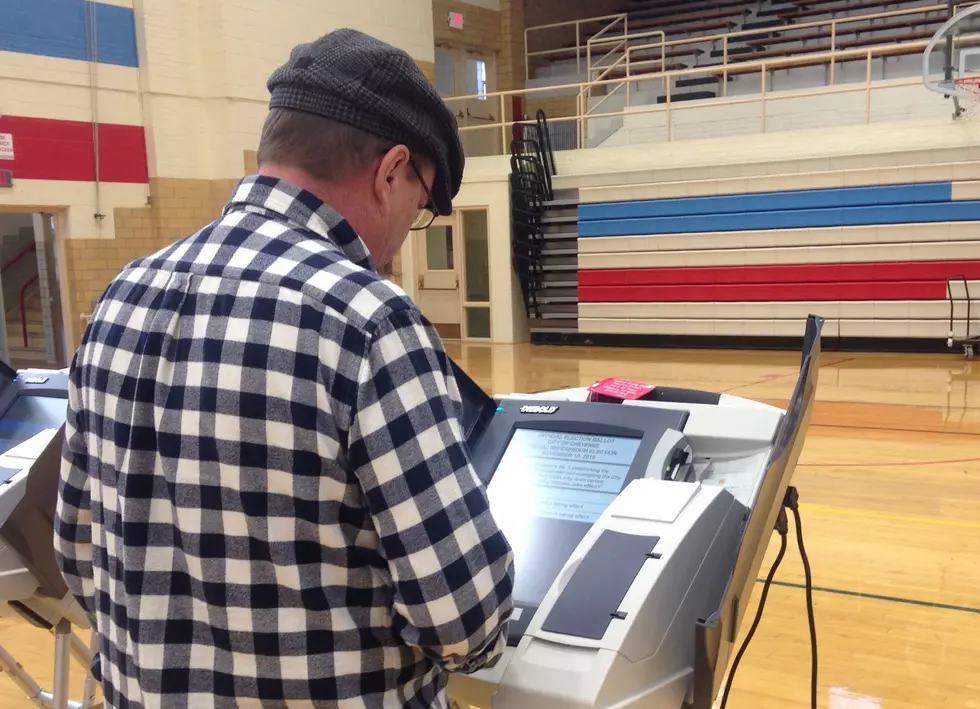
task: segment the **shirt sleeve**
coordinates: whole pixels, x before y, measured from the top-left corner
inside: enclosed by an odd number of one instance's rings
[[[512,612],[513,552],[490,513],[487,496],[468,459],[449,386],[455,387],[447,359],[418,312],[401,311],[390,314],[377,330],[368,347],[357,382],[358,396],[348,440],[349,459],[364,491],[394,587],[393,628],[405,643],[416,648],[448,672],[470,673],[496,661],[504,646],[506,625]]]
[[[79,427],[78,402],[78,390],[74,371],[69,384],[69,400],[67,410],[62,460],[54,524],[54,543],[56,558],[69,590],[85,611],[94,621],[95,602],[94,596],[92,534],[91,526],[89,461],[83,434]]]

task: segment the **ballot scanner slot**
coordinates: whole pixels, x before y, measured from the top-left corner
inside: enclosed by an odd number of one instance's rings
[[[643,565],[651,558],[660,537],[630,534],[606,530],[599,537],[584,557],[554,604],[543,625],[542,630],[559,634],[598,640],[603,637],[611,621],[616,618],[625,619],[617,611]]]
[[[719,405],[721,397],[719,393],[691,389],[672,387],[657,386],[644,398],[648,401],[687,404],[710,405],[715,406]]]

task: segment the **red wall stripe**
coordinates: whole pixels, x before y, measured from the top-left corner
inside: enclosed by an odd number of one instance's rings
[[[12,133],[15,153],[14,160],[0,160],[0,169],[12,169],[15,179],[78,181],[91,182],[95,180],[95,167],[93,125],[88,122],[6,116],[0,116],[0,133]],[[100,180],[105,182],[144,183],[148,181],[148,173],[144,132],[142,126],[111,124],[99,124],[99,156]]]
[[[608,302],[769,302],[794,301],[871,301],[902,300],[943,300],[946,296],[945,280],[936,281],[799,283],[696,285],[594,286],[579,287],[579,301],[591,303]]]
[[[944,280],[948,277],[961,275],[971,279],[980,278],[980,260],[956,261],[882,262],[784,265],[660,268],[602,270],[579,270],[579,286],[685,285],[758,284],[791,283],[827,283],[843,281],[905,281]]]

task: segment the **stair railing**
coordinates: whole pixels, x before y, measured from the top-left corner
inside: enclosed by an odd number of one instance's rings
[[[28,254],[36,250],[36,244],[32,243],[16,254],[6,263],[0,266],[0,274],[2,274],[21,260]]]
[[[972,322],[972,302],[968,280],[964,275],[946,278],[946,289],[950,315],[949,320],[949,328],[947,346],[952,347],[956,345],[966,345],[977,344],[980,340],[980,336],[972,334],[970,330]],[[962,337],[957,337],[955,331],[958,320],[955,316],[955,307],[956,299],[954,295],[952,286],[954,282],[962,283],[966,305],[965,329]]]
[[[511,178],[512,266],[519,280],[526,313],[530,317],[541,317],[538,294],[543,285],[544,273],[542,259],[544,244],[543,217],[545,202],[554,199],[551,177],[556,173],[556,169],[546,114],[539,110],[533,124],[524,123],[514,126],[514,138],[511,143]],[[527,137],[530,132],[534,137]]]
[[[552,146],[550,130],[546,114],[543,110],[538,110],[536,116],[536,128],[538,136],[539,152],[540,161],[545,170],[544,170],[547,187],[547,199],[553,199],[553,189],[551,177],[557,174],[557,170]]]
[[[25,348],[29,347],[29,339],[27,319],[26,300],[27,291],[33,286],[37,285],[39,281],[39,276],[35,276],[26,282],[21,288],[19,294],[19,306],[23,340],[23,344]]]

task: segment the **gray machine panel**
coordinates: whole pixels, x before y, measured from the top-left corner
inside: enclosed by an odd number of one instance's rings
[[[606,506],[633,480],[644,478],[656,448],[667,431],[683,431],[689,412],[665,409],[624,407],[617,404],[530,400],[503,400],[471,455],[474,468],[487,487],[491,510],[515,551],[514,603],[518,611],[508,630],[508,644],[516,646],[562,568]]]
[[[651,558],[660,537],[628,534],[606,530],[601,534],[582,560],[552,608],[542,627],[544,631],[598,640],[603,637],[610,622],[617,617],[617,610],[644,563]]]

